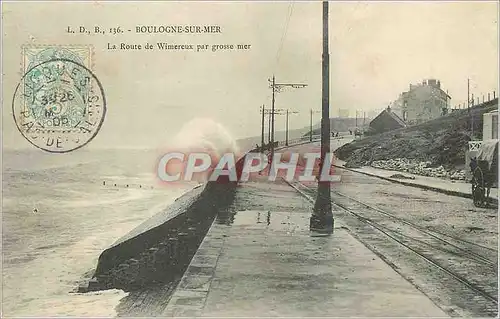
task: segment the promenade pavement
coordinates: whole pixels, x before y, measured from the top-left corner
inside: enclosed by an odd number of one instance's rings
[[[168,303],[162,315],[172,317],[301,317],[326,316],[335,317],[346,316],[369,317],[449,317],[441,309],[350,234],[347,228],[337,222],[332,236],[315,236],[308,228],[312,205],[285,183],[269,182],[265,179],[241,184],[238,188],[233,206],[226,212],[221,212],[213,224]]]
[[[424,188],[457,196],[469,198],[471,197],[471,184],[463,181],[455,181],[434,177],[423,176],[410,173],[376,168],[368,166],[365,166],[360,168],[345,168],[352,171],[359,172],[368,175],[382,178],[393,182],[402,183],[409,186]],[[498,188],[492,188],[490,194],[490,198],[494,200],[498,200]],[[406,179],[390,178],[395,174],[400,174],[413,179]],[[341,167],[345,165],[344,161],[336,159],[334,164]]]

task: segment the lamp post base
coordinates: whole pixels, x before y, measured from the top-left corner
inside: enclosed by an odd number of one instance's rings
[[[310,217],[310,231],[327,234],[333,234],[334,222],[333,214],[329,213],[331,214],[314,215]]]

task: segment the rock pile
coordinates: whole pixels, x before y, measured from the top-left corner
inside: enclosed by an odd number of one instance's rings
[[[379,160],[371,162],[371,166],[377,168],[406,172],[419,175],[432,177],[447,178],[453,180],[466,180],[466,173],[464,170],[452,169],[446,170],[442,165],[437,167],[432,167],[432,162],[428,161],[419,161],[410,159],[402,158],[395,158],[397,159],[383,160]]]

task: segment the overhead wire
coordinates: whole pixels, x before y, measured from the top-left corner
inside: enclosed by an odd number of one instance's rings
[[[293,13],[294,3],[295,2],[290,2],[288,6],[288,10],[283,29],[283,31],[282,35],[276,56],[275,71],[278,66],[280,58],[281,58],[281,54],[286,37],[289,26],[290,20]]]

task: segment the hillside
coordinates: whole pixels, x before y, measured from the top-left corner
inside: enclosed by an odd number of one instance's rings
[[[368,127],[369,123],[370,123],[371,119],[367,118],[364,121],[362,117],[357,119],[355,118],[330,118],[330,127],[331,131],[346,132],[350,130],[354,130],[356,126],[356,122],[358,127],[361,128],[363,127],[363,122],[365,122],[365,126]],[[313,126],[313,135],[320,134],[321,128],[320,122]],[[308,131],[303,135],[308,135],[310,130],[306,130]]]
[[[374,161],[392,160],[402,158],[423,162],[428,162],[432,167],[442,166],[447,169],[463,168],[465,163],[465,153],[468,148],[468,143],[471,139],[471,117],[467,110],[461,110],[440,118],[417,125],[372,136],[362,138],[337,149],[335,153],[338,158],[345,161],[348,166],[356,166],[369,165]],[[478,107],[471,109],[471,113],[474,117],[474,138],[480,141],[482,137],[483,113],[498,109],[498,98]]]

